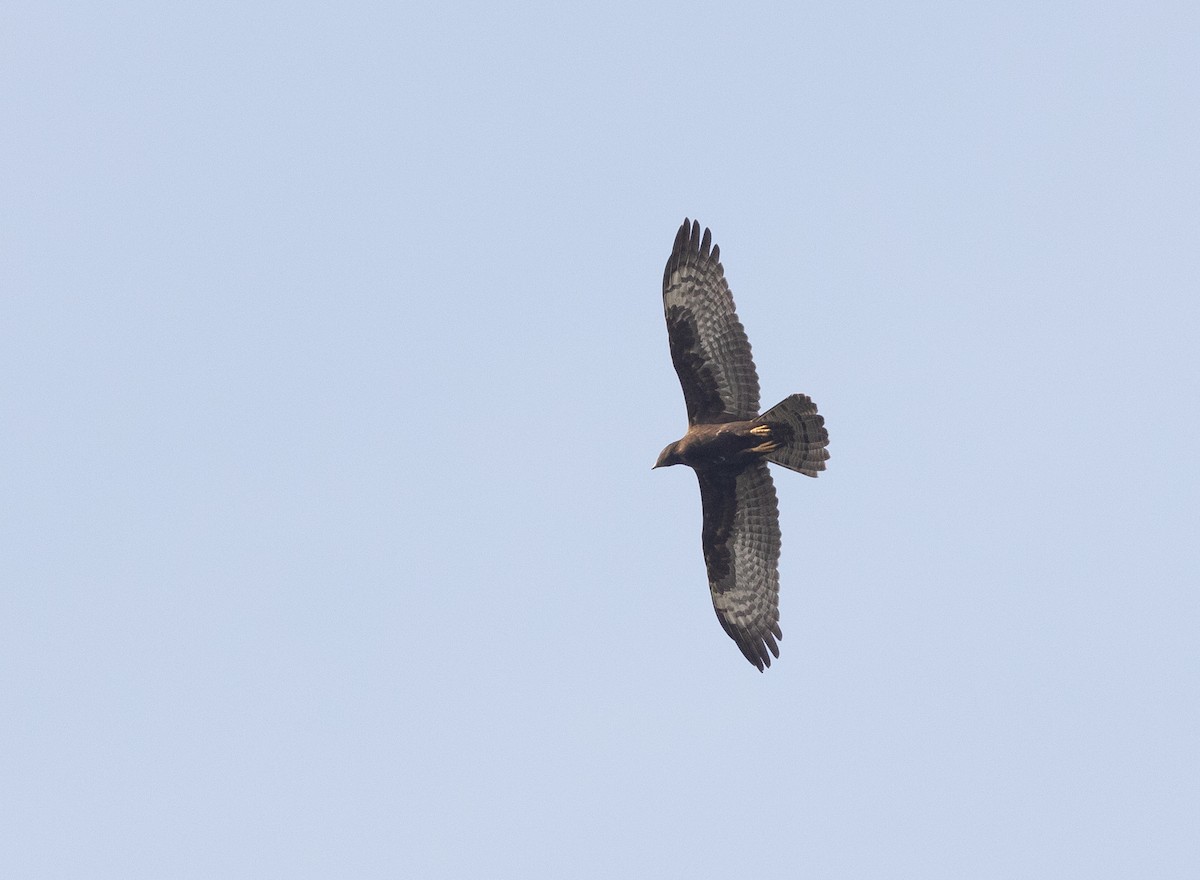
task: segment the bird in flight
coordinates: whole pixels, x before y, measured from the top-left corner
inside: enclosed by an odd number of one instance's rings
[[[828,460],[828,433],[813,401],[803,394],[794,394],[760,415],[759,384],[746,333],[735,312],[732,296],[710,230],[685,218],[664,271],[663,298],[672,360],[684,392],[689,428],[683,437],[664,448],[654,468],[685,463],[694,469],[700,485],[703,518],[702,543],[713,605],[722,627],[752,664],[762,671],[779,655],[778,566],[781,545],[777,499],[767,461],[815,478]]]

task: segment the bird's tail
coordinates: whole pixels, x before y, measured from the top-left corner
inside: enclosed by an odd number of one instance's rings
[[[826,448],[829,440],[823,417],[817,413],[817,407],[810,398],[802,394],[793,394],[760,416],[756,421],[770,430],[770,439],[778,448],[764,455],[767,460],[814,478],[825,468],[825,463],[830,456]]]

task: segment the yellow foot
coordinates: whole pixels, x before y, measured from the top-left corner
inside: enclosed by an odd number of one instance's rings
[[[768,441],[748,450],[752,453],[765,455],[775,451],[779,448],[779,444],[772,441]]]
[[[766,425],[760,425],[750,429],[749,433],[759,436],[766,437],[770,435],[771,431],[770,427]]]

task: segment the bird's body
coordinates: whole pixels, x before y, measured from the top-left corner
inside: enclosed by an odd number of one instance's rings
[[[694,426],[680,439],[666,448],[655,467],[682,464],[695,468],[710,468],[720,466],[738,466],[749,462],[766,451],[765,430],[754,420],[712,424],[702,424]]]
[[[792,395],[760,416],[758,380],[745,331],[737,318],[717,247],[711,247],[711,232],[706,228],[701,238],[699,222],[683,221],[664,273],[663,297],[672,358],[683,389],[690,425],[684,437],[664,449],[654,467],[683,464],[694,468],[700,484],[703,510],[702,542],[712,598],[719,621],[750,662],[763,671],[778,654],[778,563],[780,548],[777,501],[767,461],[813,476],[826,467],[828,435],[814,403],[804,395]]]

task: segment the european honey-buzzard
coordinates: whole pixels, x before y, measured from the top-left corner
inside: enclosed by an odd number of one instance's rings
[[[746,332],[738,320],[717,247],[711,245],[711,231],[685,218],[664,271],[663,298],[672,359],[682,386],[690,425],[684,437],[664,448],[654,467],[684,464],[693,468],[699,480],[703,512],[702,543],[713,604],[722,627],[760,672],[779,656],[778,571],[780,540],[777,499],[767,461],[815,478],[826,467],[828,435],[815,404],[805,395],[793,394],[760,416],[758,380]]]

